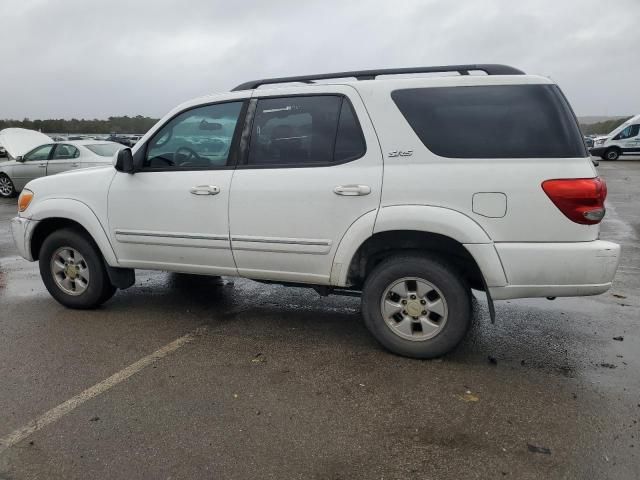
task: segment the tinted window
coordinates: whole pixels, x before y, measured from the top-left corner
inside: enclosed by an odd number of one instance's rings
[[[218,168],[227,165],[233,137],[243,103],[239,102],[233,102],[206,106],[195,108],[182,113],[172,119],[155,134],[148,143],[144,164],[145,168],[174,169],[201,169]]]
[[[520,158],[585,157],[586,153],[582,137],[571,109],[559,89],[553,85],[503,85],[499,86],[478,86],[409,89],[394,91],[391,97],[425,146],[437,155],[455,158]]]
[[[75,146],[64,144],[57,144],[52,157],[52,160],[71,159],[79,157],[79,150]]]
[[[357,120],[351,104],[345,99],[342,104],[339,120],[336,140],[335,145],[335,150],[334,161],[338,162],[342,162],[361,157],[365,153],[366,149],[364,138],[359,124]]]
[[[52,149],[53,145],[45,145],[37,148],[26,154],[23,158],[27,161],[38,161],[47,160]]]
[[[124,147],[120,144],[112,143],[105,144],[101,144],[87,145],[84,146],[97,155],[105,157],[110,157],[114,155],[118,151]]]
[[[341,96],[325,95],[321,96],[305,96],[262,99],[258,101],[253,125],[248,163],[254,165],[284,166],[289,165],[325,165],[335,162],[345,161],[359,157],[364,153],[364,142],[361,131],[349,102]]]

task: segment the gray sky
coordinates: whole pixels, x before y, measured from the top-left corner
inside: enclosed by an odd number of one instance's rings
[[[225,90],[253,78],[369,68],[475,63],[507,63],[526,71],[551,77],[562,87],[578,115],[612,115],[640,113],[640,27],[640,0],[436,0],[324,1],[277,0],[261,1],[171,0],[100,1],[96,0],[1,0],[0,5],[0,118],[105,118],[111,115],[137,114],[159,116],[186,99]]]

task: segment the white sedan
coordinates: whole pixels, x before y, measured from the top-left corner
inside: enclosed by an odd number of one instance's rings
[[[112,156],[124,146],[117,143],[104,141],[88,140],[55,142],[45,135],[38,132],[12,128],[0,131],[0,140],[8,152],[10,160],[6,161],[0,161],[0,197],[10,197],[21,191],[29,181],[39,177],[51,175],[71,170],[90,167],[112,165]]]

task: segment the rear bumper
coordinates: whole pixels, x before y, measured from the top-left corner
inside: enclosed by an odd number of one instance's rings
[[[495,246],[503,266],[507,280],[507,286],[490,287],[492,298],[498,300],[533,297],[552,297],[597,295],[605,292],[610,288],[618,266],[620,254],[620,245],[610,242],[597,240],[589,242],[561,243],[496,243]]]
[[[30,261],[34,260],[31,254],[31,247],[30,249],[32,233],[38,221],[28,219],[21,217],[16,217],[11,220],[11,229],[15,244],[21,256]]]

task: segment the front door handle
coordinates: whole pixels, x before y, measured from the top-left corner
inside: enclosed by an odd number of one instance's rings
[[[47,164],[46,163],[42,163],[37,166],[40,168],[46,168]]]
[[[74,168],[79,166],[79,163],[72,163],[72,165],[70,166],[74,167]]]
[[[334,187],[334,193],[338,195],[347,196],[358,196],[367,195],[371,192],[371,188],[366,185],[342,185]]]
[[[221,192],[219,186],[207,185],[201,185],[195,186],[190,188],[190,193],[194,195],[215,195]]]

